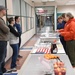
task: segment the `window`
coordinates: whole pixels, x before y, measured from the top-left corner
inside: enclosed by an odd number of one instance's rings
[[[30,5],[26,4],[27,14],[28,17],[29,15],[29,6]]]
[[[20,15],[20,0],[12,0],[13,10],[13,15]]]
[[[22,33],[23,33],[33,28],[33,19],[32,12],[34,15],[32,8],[32,6],[27,3],[23,0],[6,0],[7,2],[7,6],[8,10],[7,13],[7,17],[15,16],[13,17],[18,16],[22,17],[21,18],[21,20],[20,25],[21,23]],[[4,0],[0,0],[2,1]]]
[[[24,0],[21,0],[21,14],[22,16],[26,16],[26,4]]]
[[[34,19],[33,16],[31,22],[32,20],[32,27],[30,28],[34,28]]]
[[[28,30],[30,30],[32,28],[30,27],[31,23],[30,18],[27,18],[27,23],[28,23],[27,27],[28,25]]]
[[[28,3],[26,6],[27,6],[27,18],[28,16],[27,21],[27,30],[29,30],[33,28],[33,24],[32,26],[33,22],[32,13],[32,5],[31,7]]]
[[[29,4],[29,17],[31,17],[32,11],[31,10],[31,6]]]
[[[0,5],[6,6],[5,5],[5,0],[0,0]]]
[[[22,33],[26,31],[26,17],[22,17]]]
[[[34,8],[32,6],[32,20],[31,18],[32,27],[30,28],[34,28],[34,18],[33,18],[35,13],[34,12]]]
[[[7,10],[8,8],[7,14],[9,15],[13,15],[13,9],[12,11],[13,7],[12,4],[12,0],[7,0]]]

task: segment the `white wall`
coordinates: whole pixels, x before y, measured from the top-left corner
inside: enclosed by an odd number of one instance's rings
[[[35,30],[34,32],[35,29],[30,29],[32,30],[25,32],[27,33],[22,34],[21,38],[22,40],[21,46],[23,46],[31,37],[35,34]]]
[[[58,6],[57,9],[57,13],[65,13],[69,12],[73,14],[75,18],[75,5],[71,5],[69,6]]]
[[[13,52],[9,44],[9,43],[8,41],[7,50],[7,55],[5,56],[7,56],[5,60],[6,61],[11,57]]]

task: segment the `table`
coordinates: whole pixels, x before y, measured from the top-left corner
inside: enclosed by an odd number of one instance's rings
[[[25,63],[23,65],[18,74],[19,75],[44,75],[44,72],[46,69],[40,62],[38,59],[38,57],[40,57],[44,55],[42,54],[30,54],[27,59]],[[75,75],[75,72],[70,63],[68,56],[65,54],[55,54],[61,57],[59,58],[64,62],[67,69],[66,75]],[[53,73],[53,75],[54,75],[54,74]]]

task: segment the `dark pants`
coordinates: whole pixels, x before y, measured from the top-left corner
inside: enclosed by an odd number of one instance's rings
[[[2,75],[3,72],[2,71],[4,67],[5,64],[4,63],[6,55],[7,47],[7,42],[5,41],[0,41],[0,75]]]
[[[1,65],[1,68],[3,73],[6,72],[5,63],[5,59]]]
[[[59,38],[60,36],[60,40],[66,53],[67,55],[66,45],[66,41],[65,41],[63,36],[60,35]]]
[[[11,44],[13,45],[9,45],[12,47],[13,53],[12,57],[11,68],[15,68],[16,66],[16,62],[18,54],[18,44]]]
[[[19,37],[19,41],[18,46],[19,44],[18,48],[19,46],[18,50],[19,48],[18,52],[18,56],[19,55],[20,49],[21,41],[21,37]]]
[[[75,66],[75,41],[67,41],[66,44],[66,49],[68,53],[68,56],[71,62],[72,66]]]
[[[19,47],[20,49],[21,41],[21,37],[19,37]]]

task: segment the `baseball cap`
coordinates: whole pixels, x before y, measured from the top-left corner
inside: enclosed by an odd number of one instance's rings
[[[7,10],[7,8],[5,8],[5,7],[0,5],[0,11],[3,10]]]

